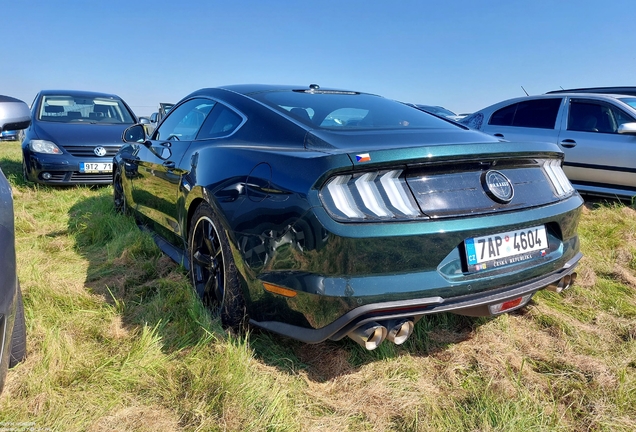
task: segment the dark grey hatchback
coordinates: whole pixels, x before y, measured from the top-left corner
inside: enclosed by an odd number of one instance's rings
[[[137,118],[125,102],[116,95],[95,92],[59,90],[46,90],[40,92],[36,97],[32,107],[31,125],[26,132],[22,145],[23,157],[23,171],[25,180],[54,185],[87,184],[106,184],[112,182],[112,159],[122,145],[121,138],[124,129],[137,122]]]
[[[26,356],[26,329],[22,297],[17,277],[15,247],[13,202],[12,189],[0,168],[0,392],[4,385],[8,367],[14,366]],[[19,100],[5,96],[0,96],[0,132],[4,130],[20,130],[28,126],[30,120],[28,107],[25,103]]]

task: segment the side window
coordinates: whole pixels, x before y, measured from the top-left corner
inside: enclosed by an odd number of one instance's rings
[[[559,109],[562,99],[560,98],[541,98],[543,99],[528,100],[517,103],[503,108],[495,112],[491,117],[489,124],[493,125],[523,127],[531,128],[554,129]]]
[[[620,124],[634,121],[633,118],[618,108],[603,102],[589,100],[573,99],[570,103],[567,130],[603,133],[617,133],[617,129]]]
[[[611,108],[615,118],[617,126],[619,126],[622,124],[626,123],[635,122],[634,118],[618,108],[614,107]]]
[[[502,108],[493,113],[489,121],[489,125],[508,126],[512,126],[512,124],[514,117],[518,104],[515,104]]]
[[[231,135],[242,122],[243,118],[235,112],[222,104],[218,103],[207,118],[196,138],[198,140],[223,137]]]
[[[153,138],[156,140],[165,140],[190,141],[194,139],[206,118],[216,103],[208,99],[199,99],[190,100],[182,104],[170,112],[165,120],[157,130]]]

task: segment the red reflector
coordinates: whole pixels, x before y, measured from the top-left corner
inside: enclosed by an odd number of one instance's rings
[[[503,311],[516,307],[520,305],[523,299],[523,297],[519,297],[519,298],[512,300],[507,301],[502,303],[501,306],[501,311]]]

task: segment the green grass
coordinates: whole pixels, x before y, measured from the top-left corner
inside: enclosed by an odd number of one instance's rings
[[[194,296],[185,271],[161,254],[149,236],[138,229],[131,218],[114,214],[111,187],[48,188],[22,182],[19,143],[3,143],[0,147],[0,166],[13,184],[19,275],[24,295],[28,335],[28,360],[9,371],[6,387],[0,399],[0,424],[29,422],[35,428],[70,431],[227,431],[520,431],[630,431],[636,429],[636,210],[614,202],[589,205],[583,213],[580,230],[584,257],[576,286],[560,294],[540,292],[526,309],[495,318],[474,319],[447,314],[425,317],[417,324],[414,335],[401,347],[386,343],[370,353],[349,340],[308,345],[256,330],[244,335],[228,335]]]

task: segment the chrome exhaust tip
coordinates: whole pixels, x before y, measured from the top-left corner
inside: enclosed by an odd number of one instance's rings
[[[413,331],[414,327],[414,322],[411,320],[401,320],[399,321],[390,321],[386,326],[388,330],[387,339],[397,345],[399,345],[403,343],[409,338]]]
[[[565,275],[562,279],[561,281],[562,285],[562,290],[568,289],[570,287],[571,281],[571,276],[569,275]]]
[[[573,273],[563,276],[558,282],[551,284],[546,287],[549,290],[554,292],[559,293],[571,287],[574,283],[577,277],[577,273],[573,271]]]
[[[375,322],[372,322],[357,328],[346,335],[368,350],[373,350],[377,348],[387,336],[387,328]]]

